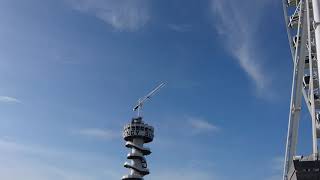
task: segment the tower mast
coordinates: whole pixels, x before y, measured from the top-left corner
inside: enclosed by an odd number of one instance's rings
[[[142,112],[142,108],[145,102],[155,95],[159,90],[165,86],[165,83],[162,83],[144,97],[139,99],[137,105],[133,107],[133,111],[137,111],[137,117],[134,117],[131,122],[124,127],[123,137],[126,142],[125,146],[131,150],[127,157],[131,162],[127,162],[123,165],[130,170],[130,174],[122,177],[122,180],[143,180],[143,176],[150,174],[147,164],[145,156],[149,155],[151,154],[151,150],[143,145],[152,142],[154,137],[154,128],[151,126],[143,122],[141,114]]]

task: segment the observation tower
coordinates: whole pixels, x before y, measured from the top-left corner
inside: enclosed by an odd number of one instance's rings
[[[132,119],[131,123],[127,124],[124,128],[123,135],[124,139],[126,142],[126,147],[131,149],[131,152],[127,155],[127,159],[131,160],[131,163],[125,162],[124,167],[131,169],[129,175],[123,177],[122,180],[139,180],[143,179],[143,176],[147,175],[150,173],[148,167],[147,169],[147,164],[146,160],[144,156],[150,155],[151,154],[151,150],[150,149],[143,146],[146,143],[152,142],[153,141],[154,133],[154,129],[153,127],[146,124],[142,121],[142,117],[138,117]]]
[[[285,159],[283,175],[283,180],[316,180],[320,179],[320,166],[318,146],[318,140],[320,137],[320,102],[319,79],[320,55],[320,28],[319,24],[320,20],[320,0],[283,0],[283,7],[289,42],[290,49],[293,62],[293,74],[291,98],[287,138]],[[297,145],[299,121],[302,108],[302,100],[303,98],[309,113],[312,126],[312,130],[310,134],[312,138],[312,153],[305,156],[297,156],[296,151]]]
[[[143,177],[150,173],[148,167],[147,162],[145,156],[149,155],[151,154],[151,150],[143,145],[153,141],[154,135],[154,128],[143,121],[141,114],[142,108],[145,102],[155,95],[161,88],[166,84],[162,83],[143,98],[139,100],[137,105],[133,109],[133,111],[137,111],[137,117],[133,118],[130,123],[124,126],[123,137],[126,142],[125,146],[131,150],[127,156],[127,159],[131,161],[124,164],[124,167],[130,169],[130,174],[122,177],[122,180],[143,180]]]

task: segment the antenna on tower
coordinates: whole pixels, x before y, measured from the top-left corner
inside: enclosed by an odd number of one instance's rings
[[[161,89],[166,85],[163,81],[162,83],[155,88],[148,94],[142,98],[139,99],[137,104],[138,105],[134,106],[133,111],[137,111],[138,117],[140,117],[142,112],[142,110],[144,103],[152,97]]]

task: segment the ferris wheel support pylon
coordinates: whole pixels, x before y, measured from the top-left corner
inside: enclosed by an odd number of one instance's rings
[[[292,162],[293,158],[296,153],[296,148],[298,136],[298,132],[299,120],[301,112],[302,90],[303,70],[304,66],[303,61],[301,61],[302,56],[298,55],[304,52],[306,41],[306,31],[302,28],[306,21],[303,15],[303,11],[299,11],[299,20],[297,34],[302,34],[301,39],[301,43],[298,43],[295,51],[292,51],[293,55],[293,59],[294,65],[292,85],[291,98],[289,117],[287,140],[285,160],[284,174],[287,174]],[[302,2],[297,8],[303,8]],[[302,45],[304,47],[298,47]]]
[[[312,46],[311,31],[313,27],[315,39],[316,52],[319,52],[320,52],[320,28],[316,28],[315,26],[311,27],[311,18],[310,20],[311,14],[310,5],[311,4],[307,3],[307,12],[308,26],[307,24],[308,30],[308,47],[310,47],[310,49],[308,52],[308,56],[312,58],[312,52],[311,48]],[[314,159],[315,159],[318,154],[318,144],[316,115],[315,107],[314,102],[314,92],[310,92],[312,93],[311,100],[312,103],[313,101],[312,108],[311,116],[312,120],[312,147]],[[312,0],[313,18],[313,22],[319,22],[320,18],[319,4],[319,0]],[[320,67],[319,65],[320,54],[316,53],[316,57],[318,65],[317,67]],[[312,74],[312,72],[313,68],[314,68],[312,63],[309,64],[310,68],[310,74]],[[310,85],[311,85],[313,90],[314,82],[310,81]],[[320,68],[316,68],[318,69],[318,75],[320,74],[319,69]]]
[[[320,0],[283,0],[283,5],[285,17],[285,21],[287,25],[287,31],[293,63],[293,75],[291,97],[288,129],[284,169],[283,180],[309,180],[320,179],[320,174],[319,170],[320,166],[320,162],[318,152],[318,138],[320,138],[320,130],[319,126],[320,112],[319,72],[320,62],[320,54],[316,52],[320,52],[320,28],[317,27],[320,19]],[[298,136],[299,123],[302,107],[302,97],[303,97],[311,117],[312,125],[312,155],[304,157],[305,156],[296,156]]]
[[[319,24],[320,20],[320,4],[319,0],[312,0],[313,12],[313,25],[315,37],[316,54],[317,54],[316,57],[318,65],[320,67],[320,30]],[[317,140],[317,123],[315,119],[312,121],[313,137],[313,153],[315,157],[318,153]],[[318,76],[320,73],[320,68],[319,68],[318,67]],[[311,28],[311,25],[308,27]],[[311,22],[310,20],[309,23]]]
[[[320,21],[320,4],[319,0],[312,0],[313,11],[313,15],[314,19],[313,22],[313,26],[315,33],[316,48],[317,52],[320,52],[320,29],[319,25]],[[317,59],[319,60],[320,58],[320,53],[317,53]],[[318,60],[318,66],[320,62],[320,60],[319,62]],[[319,73],[320,75],[320,72],[318,72]],[[318,67],[320,67],[319,65]]]

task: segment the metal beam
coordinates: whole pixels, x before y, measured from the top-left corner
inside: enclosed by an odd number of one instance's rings
[[[282,179],[287,180],[288,170],[292,163],[293,158],[296,153],[296,148],[297,142],[299,121],[301,110],[301,106],[303,87],[303,79],[305,62],[305,58],[307,38],[307,29],[302,27],[306,27],[307,23],[307,18],[304,18],[304,11],[305,7],[303,2],[301,2],[300,5],[298,32],[297,31],[298,37],[301,33],[301,42],[297,44],[295,53],[294,58],[294,63],[293,82],[291,96],[289,119],[287,139],[286,152],[285,158],[284,175]],[[299,42],[299,40],[296,41]]]

